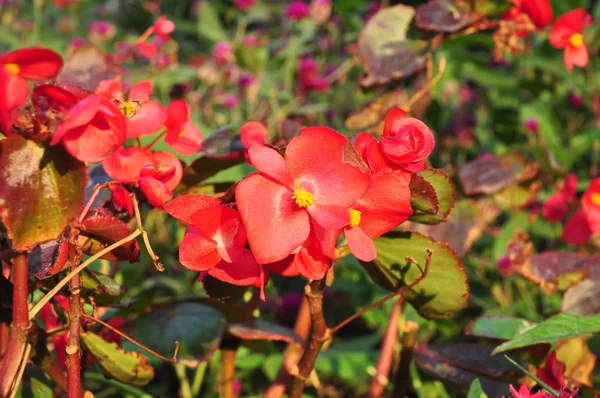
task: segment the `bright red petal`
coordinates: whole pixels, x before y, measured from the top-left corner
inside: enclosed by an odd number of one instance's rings
[[[119,80],[109,79],[107,80],[103,80],[99,82],[96,88],[95,93],[106,98],[110,100],[117,99],[122,101],[124,100],[123,93],[122,84]]]
[[[216,198],[208,195],[190,194],[178,197],[169,202],[165,207],[165,210],[173,217],[187,224],[192,224],[192,220],[191,216],[198,210],[210,207],[221,206],[221,202]]]
[[[162,128],[166,117],[166,111],[161,105],[153,101],[146,101],[136,112],[132,117],[127,120],[127,138],[134,138],[146,135],[154,134]]]
[[[172,199],[172,194],[165,184],[158,180],[154,178],[150,177],[141,177],[139,182],[140,188],[144,194],[153,206],[160,209],[164,209],[167,202]]]
[[[3,69],[5,68],[0,68],[0,131],[4,133],[7,136],[11,134],[12,130],[11,112],[8,106],[9,102],[7,87],[8,72]]]
[[[553,222],[559,222],[563,220],[567,213],[569,209],[567,204],[563,195],[559,193],[551,195],[548,199],[544,204],[542,210],[542,214],[548,221]]]
[[[236,202],[243,221],[247,229],[249,244],[258,262],[264,264],[275,262],[283,259],[289,255],[308,238],[310,230],[310,225],[307,211],[297,206],[291,198],[292,194],[291,190],[259,174],[252,174],[240,182],[236,188]]]
[[[569,218],[565,224],[563,232],[563,240],[567,243],[573,245],[580,245],[588,241],[592,234],[589,224],[585,214],[583,210],[579,210],[573,214],[571,218]]]
[[[320,247],[323,253],[331,259],[335,259],[335,250],[340,234],[341,236],[342,229],[327,229],[323,228],[316,223],[313,223],[314,240]]]
[[[78,100],[76,96],[71,92],[57,86],[48,84],[39,85],[34,88],[32,94],[32,102],[36,110],[44,112],[51,110],[62,112],[66,112],[76,104]]]
[[[17,108],[26,103],[29,92],[29,88],[27,83],[21,76],[11,73],[7,73],[6,78],[6,87],[5,89],[7,94],[6,101],[6,105],[9,111]]]
[[[142,103],[146,103],[150,98],[151,93],[152,95],[153,89],[151,81],[142,81],[135,84],[131,89],[128,98],[129,101],[138,101]]]
[[[208,274],[222,281],[240,286],[254,286],[262,289],[268,279],[268,269],[257,262],[250,250],[245,249],[241,255],[234,263],[230,263],[223,261],[218,264],[213,268],[208,271]]]
[[[395,109],[390,110],[386,116],[385,121],[383,132],[383,136],[389,136],[399,129],[399,124],[401,119],[405,118],[406,116],[405,112],[401,109],[397,108],[393,108]]]
[[[191,155],[199,152],[202,147],[203,136],[200,130],[191,122],[187,122],[183,127],[183,128],[175,137],[167,135],[165,141],[177,152],[183,155]]]
[[[190,226],[187,229],[183,240],[179,249],[179,259],[180,263],[190,270],[197,271],[205,271],[210,269],[222,261],[221,257],[217,249],[217,243],[211,239],[204,236],[201,232]]]
[[[286,150],[286,163],[295,183],[299,183],[314,195],[314,203],[321,205],[335,205],[348,208],[354,203],[356,199],[364,194],[368,188],[370,181],[370,174],[367,167],[346,137],[327,127],[310,127],[304,129],[299,136],[292,139]]]
[[[319,248],[313,247],[303,247],[296,255],[294,258],[294,265],[303,276],[309,279],[319,280],[324,277],[331,264],[330,258],[323,254]]]
[[[183,173],[183,169],[181,160],[174,155],[168,152],[159,152],[161,151],[152,153],[152,156],[155,163],[160,166],[171,166],[175,168],[175,172],[172,178],[165,182],[165,184],[170,190],[174,190],[178,186],[181,181]]]
[[[174,141],[183,128],[184,124],[188,122],[191,108],[189,104],[184,100],[173,100],[167,108],[167,117],[165,121],[165,126],[169,132],[167,139],[168,143],[171,135],[173,141]]]
[[[570,72],[573,68],[573,66],[584,67],[588,64],[589,60],[589,56],[587,48],[584,44],[578,47],[575,47],[569,44],[565,47],[564,54],[564,59],[566,67]]]
[[[136,180],[139,178],[140,172],[144,165],[153,164],[154,160],[150,151],[137,147],[124,148],[122,147],[114,151],[103,163],[103,167],[105,171],[109,176],[118,181],[128,182]]]
[[[262,145],[266,143],[266,139],[268,132],[266,127],[262,123],[255,121],[250,121],[243,124],[240,129],[240,138],[242,143],[244,147],[248,149],[254,145]]]
[[[198,210],[192,214],[191,219],[195,228],[202,232],[206,236],[217,242],[217,249],[224,261],[231,263],[235,261],[241,254],[246,242],[246,229],[242,222],[240,215],[236,210],[220,206],[216,206]]]
[[[295,255],[290,255],[284,259],[273,263],[265,264],[266,267],[271,271],[286,277],[292,277],[296,276],[300,274],[298,270],[295,265],[294,260]]]
[[[349,223],[350,219],[348,208],[334,205],[321,205],[315,204],[315,205],[308,207],[308,211],[315,222],[319,224],[322,228],[329,229],[340,229]]]
[[[360,260],[365,261],[373,261],[377,256],[376,248],[371,238],[359,227],[355,227],[353,228],[347,228],[343,230],[348,243],[348,246],[355,257]]]
[[[51,50],[43,48],[31,47],[16,50],[6,54],[0,58],[0,64],[17,64],[19,67],[19,75],[25,79],[30,80],[43,80],[56,76],[63,64],[61,56],[57,53]]]
[[[287,187],[293,190],[294,183],[286,165],[284,158],[274,149],[264,145],[255,145],[248,150],[249,157],[252,165],[262,173],[274,179],[278,182]]]
[[[362,159],[366,162],[367,160],[366,150],[368,146],[371,142],[376,141],[370,134],[365,132],[358,135],[355,140],[354,145],[355,148],[360,155]]]

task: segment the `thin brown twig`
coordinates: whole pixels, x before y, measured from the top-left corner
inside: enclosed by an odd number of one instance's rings
[[[418,101],[426,94],[430,91],[432,87],[436,85],[441,78],[446,67],[446,58],[441,58],[438,64],[438,70],[435,76],[430,80],[426,83],[424,87],[410,97],[401,107],[407,113],[411,111],[411,107]]]
[[[376,302],[369,305],[358,312],[349,317],[334,327],[328,330],[328,337],[332,337],[331,336],[349,323],[358,318],[364,314],[372,309],[381,305],[391,299],[398,296],[403,294],[417,285],[428,275],[429,268],[433,254],[433,250],[428,249],[426,256],[426,261],[425,268],[421,269],[417,262],[413,263],[420,268],[422,274],[420,277],[410,284],[403,287],[397,291],[381,299]]]
[[[127,340],[133,344],[158,358],[167,362],[173,363],[177,363],[177,357],[180,345],[179,341],[175,341],[175,348],[173,358],[168,358],[158,353],[146,346],[140,343],[124,333],[115,328],[109,324],[101,320],[87,314],[83,314],[83,317],[98,323]]]
[[[88,202],[80,214],[77,221],[82,222],[100,192],[103,189],[108,185],[106,184],[100,184],[102,185],[97,185],[94,187],[94,191]]]
[[[131,233],[131,234],[100,251],[88,259],[73,270],[64,278],[55,285],[29,312],[29,319],[32,320],[45,304],[61,290],[73,277],[99,258],[105,254],[136,238],[143,231],[137,229]]]
[[[70,293],[69,300],[69,331],[67,339],[67,344],[65,348],[67,368],[67,396],[70,398],[79,398],[81,395],[81,356],[80,337],[82,312],[81,295],[81,278],[79,273],[76,273],[70,281],[69,286]],[[77,267],[73,266],[72,271]]]
[[[164,271],[164,267],[159,260],[159,256],[156,255],[153,250],[150,243],[147,232],[143,227],[141,216],[138,203],[137,198],[135,194],[131,194],[132,199],[134,207],[135,217],[138,228],[141,232],[144,243],[150,257],[151,258],[156,269],[161,272]]]

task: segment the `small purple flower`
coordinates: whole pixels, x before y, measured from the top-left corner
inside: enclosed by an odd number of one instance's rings
[[[233,48],[231,44],[227,42],[219,42],[214,46],[212,54],[216,64],[221,66],[226,65],[231,63],[235,60],[235,56],[233,50]]]
[[[570,96],[569,94],[568,101],[569,105],[574,108],[577,109],[581,108],[583,105],[583,98],[581,95],[575,94],[571,94]]]
[[[116,27],[109,21],[98,20],[92,22],[88,27],[88,36],[90,41],[99,42],[104,42],[110,40],[116,33]]]
[[[224,104],[227,108],[231,109],[235,108],[238,104],[239,103],[239,99],[235,96],[231,95],[224,97]]]
[[[245,72],[242,72],[239,77],[238,82],[240,85],[246,87],[255,84],[257,81],[256,77],[253,74]]]
[[[537,133],[539,128],[539,122],[535,119],[531,118],[526,120],[523,122],[524,127],[531,133]]]
[[[290,2],[287,7],[285,11],[285,15],[288,19],[293,20],[300,20],[307,17],[310,13],[310,9],[309,5],[301,1],[295,0]]]

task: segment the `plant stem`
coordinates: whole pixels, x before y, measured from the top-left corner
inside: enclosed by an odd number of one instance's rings
[[[394,380],[394,386],[391,398],[403,398],[410,382],[410,365],[411,365],[414,348],[416,344],[416,336],[419,329],[419,325],[413,322],[409,321],[403,326],[402,349]]]
[[[208,361],[201,362],[197,369],[193,380],[191,390],[193,398],[194,397],[198,397],[200,393],[203,382],[205,376],[208,363]]]
[[[315,363],[326,339],[327,327],[322,308],[323,290],[325,285],[324,280],[315,280],[305,287],[305,293],[307,298],[312,327],[309,343],[300,359],[298,366],[298,371],[293,380],[290,389],[288,398],[301,398],[305,386],[305,382],[309,377],[314,368]]]
[[[81,321],[82,313],[80,292],[81,294],[81,281],[80,274],[78,273],[70,280],[69,313],[69,329],[66,348],[67,376],[67,394],[68,398],[79,398],[81,395],[81,358],[80,337]],[[72,266],[71,271],[75,270],[77,266]]]
[[[180,363],[174,365],[176,372],[178,378],[180,383],[180,392],[182,398],[192,398],[193,396],[192,392],[191,387],[187,378],[185,365]]]
[[[234,386],[235,374],[235,363],[236,359],[237,349],[222,349],[222,398],[235,398]]]
[[[376,368],[376,372],[371,382],[369,396],[372,398],[380,398],[389,383],[389,375],[394,355],[396,344],[398,340],[398,328],[402,313],[404,300],[401,296],[394,304],[386,330],[383,337],[382,346]]]
[[[302,352],[303,347],[296,342],[292,342],[287,347],[284,353],[284,358],[281,366],[276,378],[266,391],[264,397],[267,398],[281,398],[285,393],[286,388],[292,378],[289,368],[290,369],[297,365],[298,360]],[[294,326],[294,330],[303,340],[307,340],[310,332],[311,322],[308,302],[306,296],[303,296]]]
[[[9,325],[4,323],[0,323],[0,361],[1,361],[8,347],[8,343],[10,334],[10,327]]]
[[[22,357],[27,343],[27,335],[29,327],[28,308],[28,254],[20,253],[13,258],[13,293],[12,326],[7,349],[1,364],[0,365],[0,397],[8,397],[22,361],[28,359]]]

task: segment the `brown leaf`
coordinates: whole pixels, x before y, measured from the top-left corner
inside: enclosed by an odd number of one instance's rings
[[[305,344],[301,337],[296,334],[293,330],[278,324],[266,321],[256,320],[254,322],[248,323],[233,323],[228,326],[228,332],[237,337],[246,340],[258,340],[281,341],[289,343],[295,342],[301,344]]]
[[[432,0],[417,8],[415,19],[416,23],[419,28],[439,32],[455,32],[463,28],[472,22],[469,6],[465,2],[458,0]]]
[[[86,46],[74,49],[68,56],[61,71],[57,77],[57,83],[62,84],[78,86],[86,90],[94,91],[101,80],[109,79],[116,77],[107,60],[107,55],[99,49],[91,45]]]
[[[600,313],[600,280],[596,279],[588,278],[568,289],[563,296],[561,308],[561,312],[566,312],[586,316],[592,315]]]

